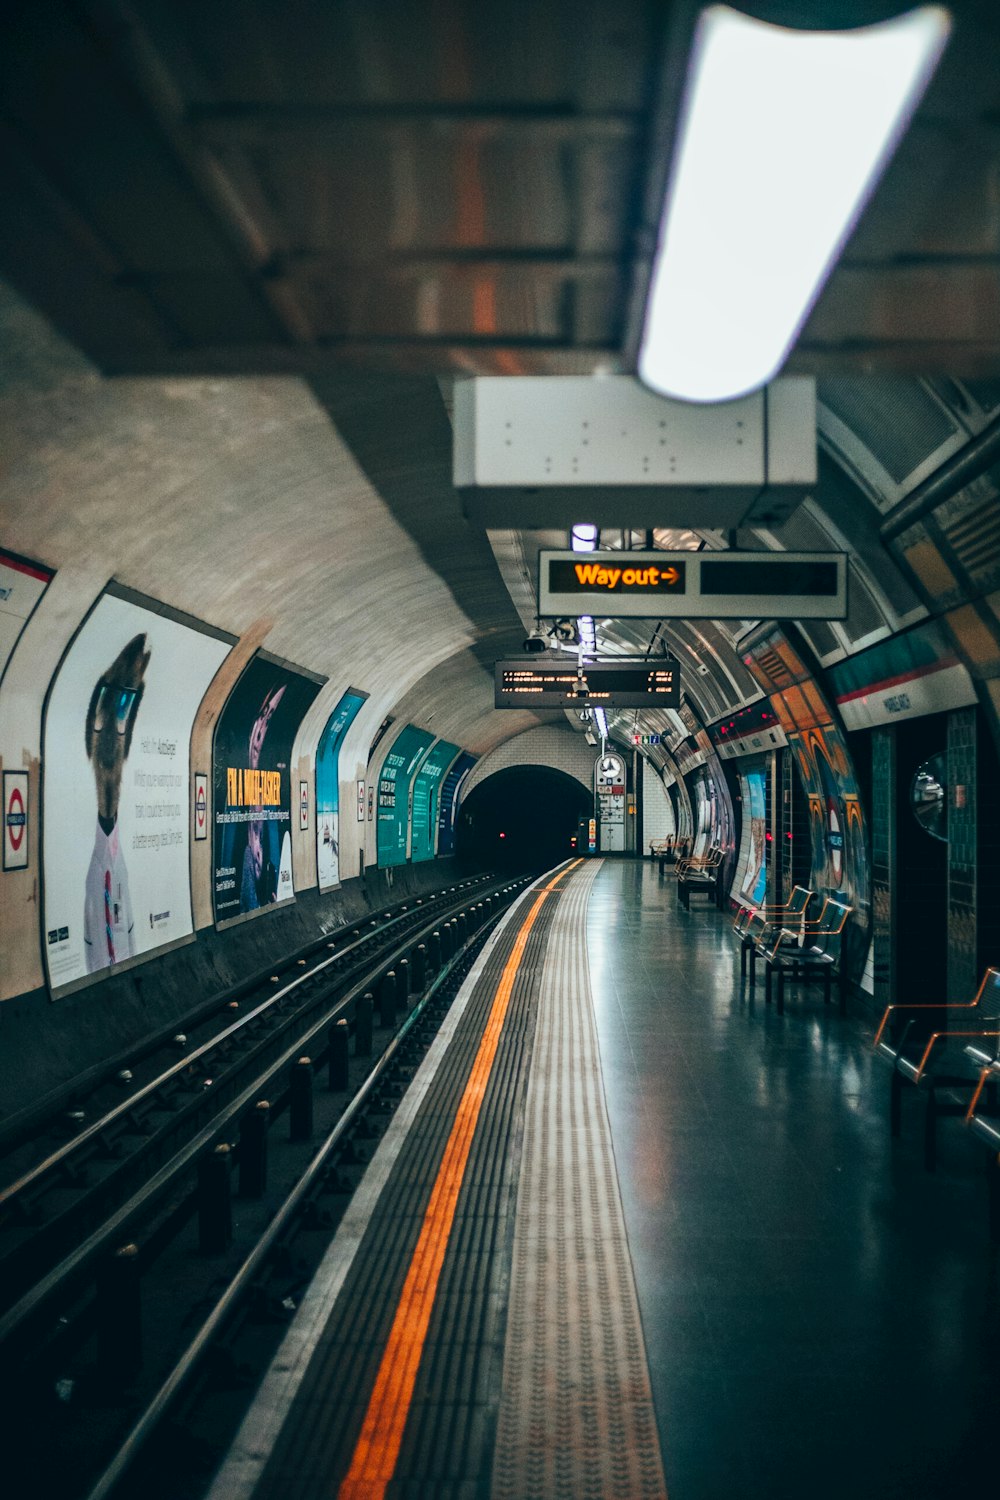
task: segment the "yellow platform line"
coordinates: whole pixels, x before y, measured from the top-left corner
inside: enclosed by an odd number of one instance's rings
[[[483,1034],[438,1171],[350,1465],[338,1492],[340,1500],[380,1500],[395,1471],[444,1259],[471,1146],[517,974],[530,932],[547,897],[582,860],[576,860],[540,890],[523,922],[502,973]]]

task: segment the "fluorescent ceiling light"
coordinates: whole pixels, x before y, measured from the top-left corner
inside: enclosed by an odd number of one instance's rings
[[[597,547],[599,540],[599,528],[593,523],[577,523],[571,529],[571,547],[574,552],[594,551]],[[596,632],[593,618],[585,615],[578,617],[577,621],[580,644],[584,651],[596,652]]]
[[[644,383],[664,395],[691,401],[728,401],[758,388],[777,373],[927,85],[949,36],[950,17],[942,6],[924,6],[878,25],[840,32],[796,31],[750,19],[721,4],[704,9],[697,25],[674,162],[654,264],[637,367]]]
[[[607,740],[609,737],[608,726],[605,709],[600,706],[596,706],[593,711],[595,722],[603,739]]]

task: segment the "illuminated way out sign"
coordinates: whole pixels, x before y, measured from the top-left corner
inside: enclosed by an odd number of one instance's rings
[[[844,619],[847,613],[847,561],[845,553],[637,551],[583,553],[543,550],[539,554],[538,612],[542,616],[602,615],[616,617],[664,618],[668,617],[760,619],[801,618]]]
[[[531,708],[535,709],[601,706],[607,708],[677,708],[680,701],[680,666],[674,658],[658,658],[653,661],[609,661],[586,663],[580,675],[575,659],[565,658],[561,661],[515,660],[497,661],[495,668],[495,707],[500,708]]]

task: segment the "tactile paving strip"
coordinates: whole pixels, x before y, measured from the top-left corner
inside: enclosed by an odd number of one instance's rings
[[[597,865],[581,870],[563,895],[550,925],[526,1107],[523,1165],[516,1210],[510,1300],[492,1486],[494,1500],[662,1500],[666,1492],[644,1344],[605,1105],[586,950],[586,907]]]
[[[348,1461],[444,1146],[500,977],[531,899],[531,892],[510,913],[469,975],[376,1154],[210,1494],[212,1500],[332,1500]],[[418,1495],[440,1500],[488,1493],[495,1417],[499,1392],[506,1284],[525,1086],[548,921],[562,892],[547,901],[532,931],[514,982],[510,1005],[467,1172],[399,1465],[385,1495]]]

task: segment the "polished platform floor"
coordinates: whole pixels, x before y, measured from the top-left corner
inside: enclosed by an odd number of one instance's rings
[[[937,1174],[923,1171],[920,1104],[908,1099],[902,1140],[888,1138],[888,1072],[872,1054],[872,1025],[791,986],[784,1018],[741,981],[729,917],[703,902],[681,911],[672,879],[647,862],[609,860],[578,866],[528,894],[478,962],[385,1138],[212,1493],[212,1500],[305,1500],[328,1495],[540,1500],[670,1495],[670,1500],[891,1500],[992,1493],[1000,1473],[1000,1271],[987,1234],[985,1152],[954,1119],[942,1122]],[[452,1204],[441,1218],[442,1182]]]
[[[818,986],[802,993],[790,986],[785,1017],[740,984],[728,918],[699,901],[688,914],[677,907],[673,880],[639,863],[605,862],[588,909],[588,950],[608,1106],[670,1500],[926,1499],[996,1491],[1000,1477],[1000,1272],[988,1238],[984,1151],[955,1119],[941,1122],[938,1171],[931,1177],[923,1169],[920,1105],[905,1099],[903,1137],[889,1141],[888,1070],[872,1056],[872,1024],[823,1006]]]

